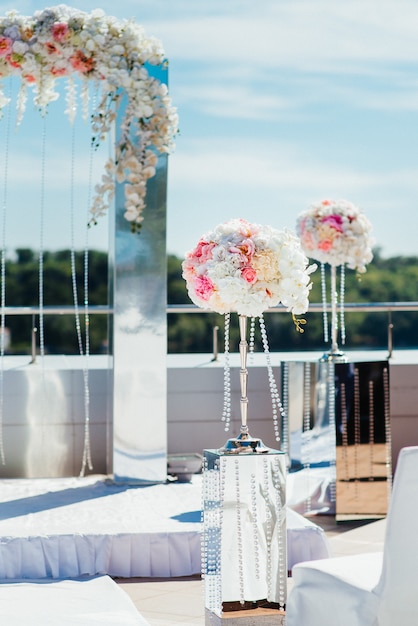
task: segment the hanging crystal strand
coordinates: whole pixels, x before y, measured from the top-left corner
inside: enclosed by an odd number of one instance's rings
[[[390,402],[389,375],[388,368],[383,368],[383,384],[384,406],[385,428],[386,454],[386,470],[388,503],[391,496],[392,488],[392,462],[391,458],[392,442],[390,411]]]
[[[269,461],[267,457],[263,457],[263,493],[265,505],[265,520],[266,552],[266,569],[267,591],[267,598],[272,597],[272,556],[271,552],[272,544],[272,523],[269,496]]]
[[[329,338],[328,321],[327,306],[326,283],[326,279],[325,264],[321,263],[320,267],[321,275],[321,292],[322,296],[323,316],[323,326],[324,342],[328,344]]]
[[[354,370],[354,465],[355,487],[355,499],[358,500],[358,491],[359,469],[359,460],[358,456],[360,443],[360,390],[359,371],[357,367]]]
[[[346,386],[342,381],[340,390],[341,392],[341,412],[342,434],[342,440],[343,454],[345,474],[345,478],[348,482],[349,478],[348,450],[348,443],[347,420],[347,413],[346,390]]]
[[[19,126],[21,123],[26,109],[27,97],[27,85],[26,81],[22,79],[21,81],[19,90],[17,98],[17,107],[16,126]]]
[[[41,360],[41,376],[43,392],[42,397],[42,405],[41,409],[42,421],[41,440],[42,442],[40,454],[44,448],[46,437],[46,426],[45,417],[47,413],[46,409],[48,400],[45,373],[45,346],[44,323],[44,234],[45,214],[46,160],[46,125],[47,109],[46,107],[41,110],[42,116],[41,160],[40,206],[40,233],[38,270],[39,328],[39,349]]]
[[[249,342],[249,361],[251,365],[254,363],[255,341],[255,318],[251,317],[250,323]]]
[[[90,338],[89,299],[89,229],[88,224],[92,199],[93,179],[93,170],[95,150],[93,144],[90,143],[89,164],[88,191],[86,209],[86,220],[84,258],[84,309],[85,331],[85,355],[83,371],[84,393],[84,440],[81,471],[79,476],[83,476],[87,465],[90,471],[93,469],[91,454],[90,421],[90,397],[89,374]],[[83,118],[87,119],[88,115],[89,94],[87,81],[83,81],[82,86]],[[96,103],[98,86],[96,86],[92,103],[94,111]]]
[[[245,600],[244,579],[243,556],[243,545],[242,526],[241,511],[240,488],[240,481],[239,462],[238,458],[235,458],[235,476],[236,498],[236,518],[237,538],[238,570],[240,594],[240,604],[244,606]]]
[[[67,77],[66,92],[66,101],[67,107],[65,112],[68,116],[71,125],[74,123],[77,111],[77,92],[75,79],[73,74],[71,74]]]
[[[373,481],[374,475],[374,384],[373,380],[369,380],[369,442],[370,460],[369,479]]]
[[[282,492],[282,475],[279,458],[276,456],[273,462],[273,484],[275,491],[275,500],[277,519],[276,523],[278,531],[278,566],[279,570],[278,575],[279,597],[279,609],[285,610],[286,597],[287,575],[287,566],[286,539],[284,535],[286,528],[284,521],[285,515],[284,506],[285,496]]]
[[[329,401],[329,445],[331,453],[330,456],[330,502],[335,505],[336,501],[336,461],[335,454],[336,456],[335,427],[335,367],[333,362],[329,361],[327,364],[327,385],[329,393],[328,395]]]
[[[260,315],[259,322],[263,347],[266,359],[269,383],[272,407],[272,412],[274,433],[276,441],[280,442],[280,429],[278,415],[284,416],[285,414],[280,398],[275,379],[271,362],[271,357],[269,349],[267,334],[263,315]]]
[[[45,343],[44,340],[44,313],[43,309],[44,297],[44,270],[43,266],[44,254],[44,230],[45,196],[45,183],[46,161],[46,111],[44,111],[42,115],[43,125],[42,124],[41,157],[41,178],[40,201],[40,239],[39,260],[39,264],[38,268],[39,272],[39,328],[40,354],[42,358],[42,367],[44,368]]]
[[[89,408],[90,404],[89,383],[88,357],[89,347],[89,338],[88,291],[88,278],[86,274],[88,271],[88,247],[86,247],[84,257],[84,287],[86,350],[83,366],[84,409],[84,442],[80,477],[84,476],[87,465],[90,471],[93,469],[91,458],[90,433],[89,423],[90,424]],[[75,203],[74,198],[75,176],[75,129],[73,125],[72,132],[71,165],[70,178],[70,223],[71,251],[70,255],[71,261],[71,273],[73,297],[75,312],[75,322],[77,339],[80,357],[84,354],[77,289],[77,282],[75,256],[75,238],[74,234],[75,228],[74,219]],[[88,241],[86,241],[86,246],[88,245]]]
[[[288,362],[284,362],[281,364],[282,370],[282,402],[283,406],[282,421],[282,439],[281,450],[288,455],[289,451],[289,424],[288,420],[289,398],[289,367]]]
[[[219,459],[216,460],[213,469],[208,470],[208,462],[205,456],[203,464],[202,512],[202,523],[204,528],[201,553],[202,563],[202,578],[205,583],[206,606],[212,611],[216,611],[221,600],[219,595],[220,577],[220,534],[219,530],[220,524],[220,482]]]
[[[2,465],[6,463],[5,459],[3,429],[4,393],[4,367],[5,345],[5,333],[6,329],[5,322],[6,290],[6,236],[7,216],[8,194],[9,153],[10,141],[11,109],[10,104],[7,108],[7,113],[5,129],[5,136],[3,146],[4,161],[3,166],[3,195],[1,221],[2,235],[1,268],[1,292],[0,296],[1,300],[0,349],[0,358],[1,362],[0,373],[0,457]],[[12,81],[10,77],[9,86],[9,96],[11,99]]]
[[[259,548],[258,529],[257,497],[257,484],[256,477],[253,472],[251,475],[250,489],[251,499],[251,513],[252,517],[253,537],[254,559],[254,565],[255,573],[257,580],[260,578]]]
[[[340,271],[340,327],[341,341],[342,345],[345,345],[346,338],[345,317],[345,265],[342,263]]]
[[[228,432],[230,427],[231,413],[231,383],[230,360],[230,343],[229,339],[230,321],[230,312],[226,313],[225,314],[224,349],[224,401],[222,419],[225,423],[224,431]]]
[[[338,297],[337,286],[336,266],[332,264],[331,269],[331,278],[330,282],[331,292],[331,354],[338,354],[338,317],[337,313]]]
[[[312,505],[311,498],[311,488],[310,481],[311,475],[310,471],[311,463],[311,441],[312,437],[311,422],[311,414],[310,391],[311,387],[310,364],[309,362],[304,362],[304,382],[303,411],[303,462],[305,471],[307,487],[306,491],[308,495],[305,501],[305,514],[310,514]]]
[[[81,94],[80,94],[82,106],[82,117],[84,121],[88,120],[90,108],[89,110],[90,97],[89,86],[89,82],[86,78],[82,78],[81,89]],[[95,91],[97,93],[97,85]],[[95,110],[94,108],[93,106],[93,110]]]
[[[223,534],[223,517],[225,498],[226,470],[226,461],[225,458],[218,460],[219,486],[219,531],[217,539],[217,571],[219,574],[216,578],[217,583],[216,594],[216,608],[220,614],[222,607],[222,547],[221,543]]]

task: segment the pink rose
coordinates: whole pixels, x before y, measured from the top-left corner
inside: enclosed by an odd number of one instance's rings
[[[88,73],[94,69],[95,62],[92,57],[88,57],[84,54],[82,50],[77,50],[70,58],[71,66],[72,64],[73,69],[82,73]]]
[[[331,250],[333,245],[333,241],[330,239],[324,239],[318,244],[318,248],[323,251],[326,252],[330,251]]]
[[[193,286],[195,292],[198,297],[207,302],[214,291],[214,286],[211,280],[207,276],[203,275],[204,276],[197,276],[194,281]]]
[[[309,231],[305,231],[302,235],[302,242],[305,248],[311,250],[315,249],[315,243],[311,233]]]
[[[1,38],[0,36],[0,57],[5,57],[11,54],[12,50],[13,41],[10,38],[2,36]]]
[[[193,253],[193,257],[198,258],[200,263],[204,263],[212,258],[212,251],[215,246],[216,248],[216,243],[209,243],[203,240],[200,240],[197,245]]]
[[[241,275],[244,280],[249,284],[254,284],[257,280],[257,274],[255,270],[251,267],[249,266],[245,266],[241,271]]]
[[[68,33],[68,25],[64,23],[55,23],[52,27],[52,34],[55,41],[62,42],[67,37]]]
[[[343,219],[340,215],[336,214],[335,214],[324,217],[320,222],[325,223],[339,232],[343,232],[342,223],[343,223]]]
[[[244,239],[241,244],[237,247],[243,255],[247,258],[248,262],[251,262],[255,249],[255,247],[254,243],[252,239]]]

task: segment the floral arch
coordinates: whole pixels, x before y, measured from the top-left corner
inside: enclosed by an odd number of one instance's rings
[[[55,89],[57,79],[67,77],[66,112],[71,122],[75,120],[79,100],[82,107],[83,117],[88,119],[91,102],[89,86],[93,83],[97,89],[97,102],[91,114],[92,142],[96,147],[103,141],[111,129],[121,97],[126,94],[128,99],[114,153],[107,161],[102,179],[96,186],[91,209],[91,224],[104,214],[114,196],[115,181],[124,184],[125,196],[125,217],[134,232],[139,231],[143,220],[147,181],[155,175],[159,153],[168,153],[172,151],[178,123],[176,109],[172,106],[166,85],[150,75],[146,66],[164,64],[165,55],[161,44],[157,39],[147,36],[142,27],[131,20],[119,21],[100,10],[87,13],[62,5],[35,12],[33,17],[22,16],[13,10],[0,19],[0,114],[11,100],[5,95],[3,78],[13,75],[19,76],[21,81],[17,102],[17,124],[21,121],[26,107],[28,88],[32,88],[34,103],[44,115],[48,105],[60,96]],[[78,96],[75,78],[81,79],[81,88]]]

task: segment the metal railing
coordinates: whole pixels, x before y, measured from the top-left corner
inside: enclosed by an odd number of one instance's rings
[[[36,361],[36,337],[37,329],[34,317],[42,315],[74,315],[77,311],[82,316],[85,310],[84,306],[75,307],[70,305],[58,306],[40,306],[6,306],[1,310],[4,316],[32,315],[32,362]],[[392,312],[418,312],[418,301],[409,302],[352,303],[344,303],[345,312],[388,312],[388,348],[389,356],[392,356],[393,346],[392,333],[393,329],[392,318]],[[167,314],[177,314],[214,313],[210,310],[200,308],[193,304],[167,305]],[[88,311],[90,315],[111,315],[115,312],[113,307],[106,305],[88,305]],[[213,360],[217,360],[218,352],[218,339],[217,334],[220,327],[216,326],[213,329]],[[323,303],[310,303],[308,312],[323,313]],[[282,306],[267,309],[265,313],[287,313],[286,309]],[[328,303],[326,312],[331,313],[331,307]]]

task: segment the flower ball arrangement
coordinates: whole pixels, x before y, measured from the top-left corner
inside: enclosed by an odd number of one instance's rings
[[[345,264],[349,268],[364,274],[367,265],[373,259],[372,246],[374,242],[371,236],[371,224],[359,208],[350,202],[343,200],[336,201],[332,200],[324,200],[314,204],[307,210],[301,213],[297,220],[297,232],[300,237],[303,249],[306,255],[322,263],[327,263],[333,266],[339,266]]]
[[[281,303],[295,316],[308,310],[308,298],[311,287],[310,274],[316,269],[315,265],[308,266],[308,260],[301,247],[299,239],[290,232],[281,232],[269,226],[254,224],[242,219],[235,219],[219,225],[212,231],[202,236],[193,250],[188,252],[182,266],[183,274],[191,300],[199,307],[223,314],[233,312],[249,317],[260,317],[264,311]]]
[[[356,271],[360,274],[366,272],[366,266],[373,259],[372,248],[374,241],[371,236],[371,224],[358,207],[345,200],[324,200],[314,204],[298,216],[296,229],[301,241],[302,247],[307,256],[321,262],[321,279],[323,310],[324,341],[329,342],[326,285],[325,264],[330,264],[331,287],[331,355],[339,358],[345,356],[339,350],[337,340],[338,326],[340,326],[341,340],[345,345],[345,321],[344,310],[345,288],[345,266]],[[338,296],[336,286],[336,266],[340,266],[340,292]],[[340,308],[340,321],[338,324],[337,311],[338,304]]]

